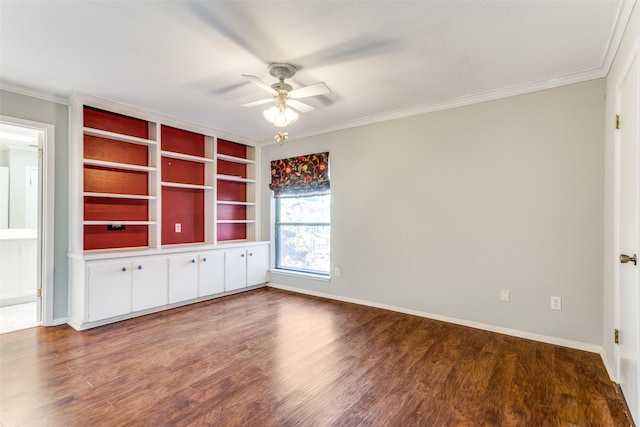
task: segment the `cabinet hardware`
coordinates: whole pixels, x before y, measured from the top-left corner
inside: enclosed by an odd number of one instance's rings
[[[195,263],[195,259],[193,259],[192,258],[191,263]]]
[[[253,253],[249,253],[249,256],[253,256]]]
[[[127,270],[127,268],[126,267],[122,267],[121,271],[126,272]]]
[[[241,257],[245,257],[245,254],[241,254]]]
[[[203,258],[202,261],[205,262],[208,260],[205,258]]]
[[[142,268],[142,265],[138,265],[137,268],[139,270],[143,269]]]

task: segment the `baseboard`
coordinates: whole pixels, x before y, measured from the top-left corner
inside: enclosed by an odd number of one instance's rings
[[[52,320],[51,324],[45,326],[57,326],[68,323],[69,319],[68,317],[63,317],[65,318],[57,318]]]
[[[556,345],[603,355],[603,347],[598,345],[549,336],[523,331],[472,321],[461,319],[410,309],[353,298],[313,291],[282,285],[275,283],[268,283],[268,287],[299,293],[330,299],[362,305],[403,313],[473,328],[536,341]],[[611,371],[605,361],[605,366],[610,375]]]
[[[618,383],[617,375],[616,375],[612,365],[611,364],[608,357],[606,352],[603,348],[600,354],[602,360],[609,377],[613,382]]]

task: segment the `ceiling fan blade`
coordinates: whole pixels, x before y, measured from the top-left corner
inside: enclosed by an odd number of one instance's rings
[[[242,75],[242,76],[250,81],[267,92],[275,96],[279,93],[265,82],[257,77],[252,75]]]
[[[327,94],[331,92],[327,85],[323,81],[315,84],[299,88],[293,90],[288,93],[289,98],[296,99],[307,97]]]
[[[274,99],[272,98],[268,98],[270,99],[264,99],[256,101],[243,104],[242,104],[239,106],[246,107],[252,107],[265,104],[267,103],[274,102]]]
[[[314,109],[314,107],[312,106],[296,100],[287,100],[286,103],[288,106],[293,108],[303,113],[305,113]]]

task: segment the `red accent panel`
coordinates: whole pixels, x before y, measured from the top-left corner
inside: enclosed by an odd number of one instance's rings
[[[84,166],[84,192],[95,192],[125,194],[142,195],[148,195],[148,177],[146,172],[129,171],[89,166]]]
[[[198,190],[166,187],[162,189],[162,245],[173,244],[204,242],[204,190]],[[175,224],[180,222],[182,230],[179,234],[175,232]]]
[[[218,224],[217,229],[217,241],[237,240],[241,240],[246,239],[246,228],[245,224]]]
[[[241,158],[247,158],[247,146],[229,141],[220,139],[218,139],[217,150],[218,153]]]
[[[196,156],[203,157],[205,156],[205,136],[200,134],[162,125],[161,130],[161,149],[163,150]]]
[[[148,139],[149,135],[148,122],[144,120],[134,118],[90,107],[84,106],[84,126],[141,138]]]
[[[205,168],[203,163],[194,162],[177,159],[162,157],[162,181],[168,182],[189,184],[204,185],[205,179]]]
[[[148,200],[142,200],[118,199],[111,198],[89,197],[84,197],[84,219],[88,221],[99,220],[144,221],[148,220]]]
[[[84,225],[84,250],[117,248],[136,247],[148,247],[148,227],[143,225],[126,225],[124,230],[119,230],[111,231],[107,230],[107,225]]]
[[[245,178],[247,178],[247,169],[246,164],[231,162],[222,160],[218,160],[217,163],[218,174],[229,175]]]
[[[89,159],[107,161],[137,165],[144,166],[148,166],[148,147],[141,145],[137,145],[85,135],[84,138],[84,158]]]
[[[247,201],[246,194],[246,185],[245,183],[229,181],[217,180],[217,199],[224,201]]]
[[[218,204],[217,207],[217,219],[222,220],[243,220],[247,219],[247,206]]]

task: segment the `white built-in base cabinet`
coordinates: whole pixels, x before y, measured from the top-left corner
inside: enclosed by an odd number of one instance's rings
[[[209,250],[146,254],[142,252],[134,252],[125,257],[121,252],[111,256],[107,253],[86,255],[81,257],[70,257],[72,287],[69,324],[79,330],[85,329],[144,314],[223,295],[266,283],[268,279],[269,257],[269,242],[253,242],[246,245],[237,245]]]

